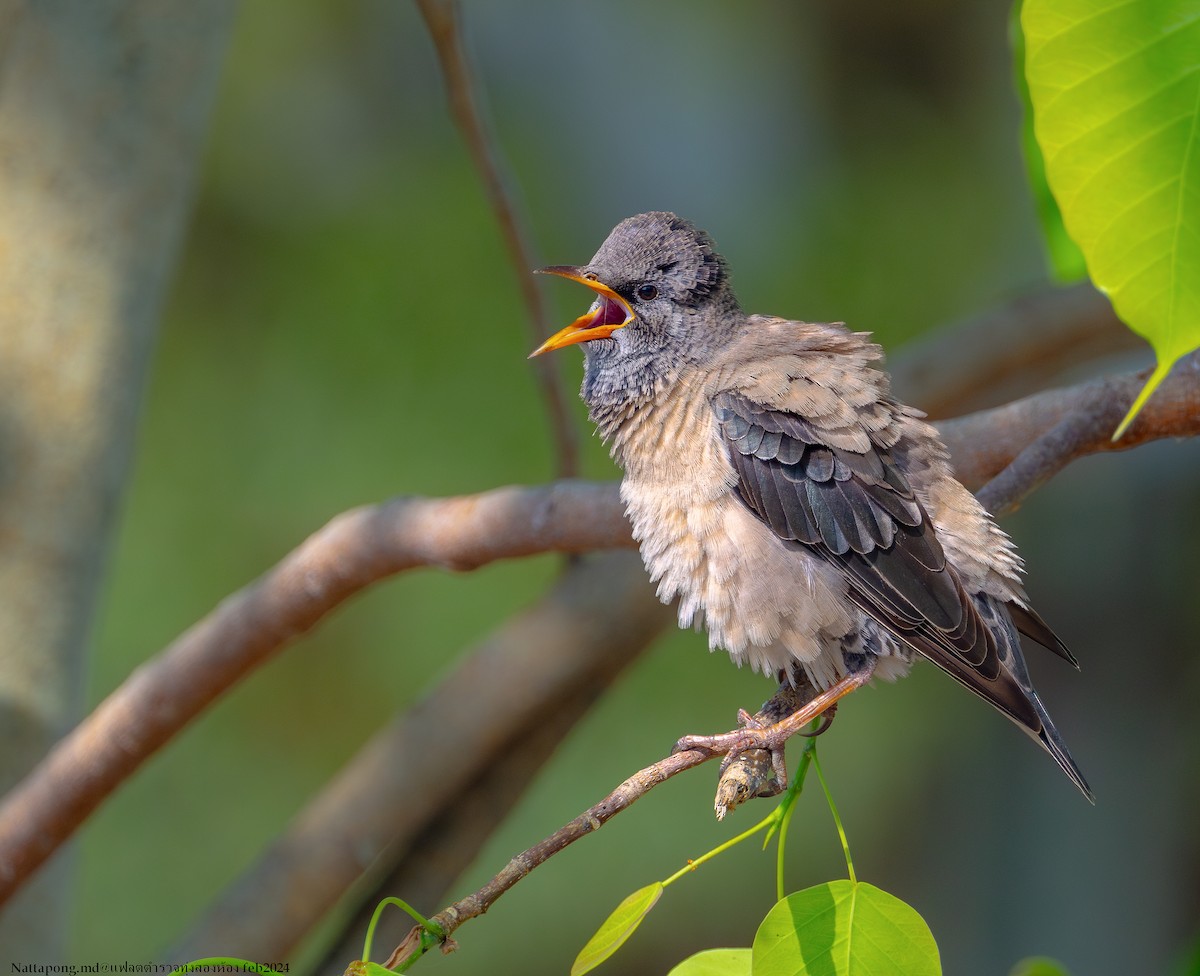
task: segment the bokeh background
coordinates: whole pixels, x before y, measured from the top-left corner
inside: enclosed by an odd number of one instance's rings
[[[530,335],[494,221],[446,108],[431,46],[413,6],[389,0],[324,0],[284,5],[245,0],[230,50],[192,225],[157,352],[121,534],[98,627],[89,694],[96,701],[174,636],[343,508],[404,493],[446,495],[547,480],[554,470],[545,421],[526,360]],[[1047,274],[1021,164],[1006,3],[941,0],[729,4],[464,0],[469,44],[493,122],[546,264],[584,261],[618,219],[645,209],[675,209],[710,230],[731,263],[747,308],[871,329],[887,347],[1043,284]],[[948,973],[1005,973],[1023,955],[1051,954],[1080,974],[1183,972],[1199,931],[1197,632],[1200,453],[1194,443],[1167,443],[1077,463],[1006,522],[1028,561],[1032,597],[1084,662],[1083,674],[1035,658],[1038,685],[1099,797],[1093,809],[1015,728],[928,667],[848,701],[822,752],[861,876],[912,903],[932,926]],[[227,697],[139,773],[82,831],[73,959],[152,959],[385,719],[439,678],[462,650],[544,589],[558,563],[546,556],[462,575],[413,573],[365,595]],[[716,825],[710,812],[714,775],[705,769],[675,781],[541,869],[460,933],[460,952],[420,963],[441,973],[559,973],[621,897],[740,831],[767,808]],[[688,732],[722,729],[772,691],[767,681],[706,653],[702,636],[671,633],[634,667],[573,734],[452,896],[464,894]],[[774,897],[773,856],[747,844],[674,887],[608,971],[658,974],[700,947],[748,944]],[[787,879],[793,890],[845,872],[828,812],[813,791],[794,818]],[[564,324],[589,300],[568,284],[545,281]],[[587,434],[584,474],[616,477],[602,445]],[[565,353],[559,365],[575,387],[579,357]],[[1087,371],[1148,363],[1149,353]]]

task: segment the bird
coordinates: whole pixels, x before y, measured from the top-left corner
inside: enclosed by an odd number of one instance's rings
[[[678,601],[679,625],[707,629],[710,648],[726,650],[734,662],[786,682],[804,678],[833,699],[875,678],[902,677],[916,658],[928,659],[1013,721],[1048,753],[1090,802],[1094,796],[1032,684],[1019,641],[1022,633],[1078,668],[1077,659],[1031,605],[1022,584],[1023,564],[1012,541],[953,473],[947,448],[923,413],[893,396],[879,344],[840,323],[813,323],[744,312],[731,286],[728,266],[708,234],[674,213],[656,210],[619,222],[587,264],[539,269],[586,285],[596,296],[587,312],[542,343],[529,357],[580,344],[585,362],[581,393],[592,421],[624,473],[619,490],[641,556],[663,602]]]

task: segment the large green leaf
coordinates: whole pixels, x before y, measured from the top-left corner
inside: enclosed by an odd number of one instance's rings
[[[905,903],[872,885],[842,879],[789,895],[772,908],[758,930],[753,945],[753,976],[941,976],[939,952],[930,930],[919,914]]]
[[[1119,435],[1178,358],[1200,345],[1200,0],[1025,0],[1021,17],[1025,38],[1026,74],[1049,185],[1057,199],[1068,232],[1083,251],[1093,283],[1108,295],[1121,318],[1154,346],[1159,365],[1119,429]]]
[[[1060,210],[1047,182],[1043,156],[1034,132],[1033,111],[1025,74],[1025,52],[1024,35],[1020,25],[1021,2],[1017,0],[1013,8],[1010,32],[1012,36],[1015,82],[1022,107],[1021,145],[1026,165],[1027,178],[1042,231],[1051,273],[1059,281],[1065,283],[1079,281],[1087,277],[1086,261],[1078,246],[1066,232]]]
[[[752,951],[748,948],[719,948],[702,951],[686,959],[670,970],[667,976],[751,976]]]

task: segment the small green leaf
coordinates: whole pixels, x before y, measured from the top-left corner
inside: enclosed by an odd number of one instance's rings
[[[686,959],[670,970],[667,976],[751,976],[752,949],[746,948],[719,948],[702,951]]]
[[[661,882],[656,882],[628,895],[606,920],[578,954],[570,970],[570,976],[581,976],[595,968],[616,952],[633,933],[661,896],[664,887]]]
[[[1176,360],[1200,345],[1200,57],[1200,0],[1149,0],[1099,3],[1095,0],[1025,0],[1020,16],[1026,43],[1026,73],[1034,114],[1035,132],[1044,156],[1047,180],[1061,209],[1065,226],[1084,254],[1092,281],[1109,296],[1122,320],[1153,345],[1159,365],[1113,437],[1119,437]]]
[[[386,968],[380,964],[367,961],[364,965],[363,976],[395,976],[392,970]]]
[[[1021,0],[1017,0],[1013,8],[1011,28],[1016,86],[1022,109],[1021,144],[1026,167],[1026,173],[1040,225],[1052,276],[1062,283],[1077,282],[1087,277],[1087,268],[1083,253],[1067,233],[1060,210],[1047,182],[1042,152],[1034,133],[1033,110],[1025,74],[1025,52],[1024,35],[1020,25]]]
[[[940,976],[942,971],[937,946],[926,923],[914,909],[888,893],[866,883],[838,880],[789,895],[772,908],[757,931],[753,947],[753,976]]]
[[[1010,972],[1010,976],[1068,976],[1067,972],[1060,964],[1053,960],[1045,957],[1032,957],[1020,961]]]

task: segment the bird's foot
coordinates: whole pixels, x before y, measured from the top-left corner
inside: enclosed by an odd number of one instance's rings
[[[874,667],[869,665],[844,677],[827,690],[817,694],[794,711],[777,721],[764,720],[763,716],[775,717],[770,701],[757,716],[750,716],[744,709],[739,711],[739,729],[718,735],[687,735],[678,740],[672,751],[700,750],[713,755],[724,755],[715,804],[718,819],[722,819],[727,811],[755,796],[773,796],[786,789],[788,779],[784,751],[787,740],[797,734],[816,736],[828,729],[838,700],[869,681]],[[817,729],[807,733],[804,728],[818,717],[823,721]]]
[[[762,735],[769,727],[769,723],[741,708],[738,713],[739,729],[719,735],[686,735],[676,742],[672,752],[699,750],[712,755],[723,755],[718,786],[714,805],[718,819],[723,819],[728,811],[754,797],[776,795],[786,788],[787,777],[784,746],[763,748],[759,745]]]

